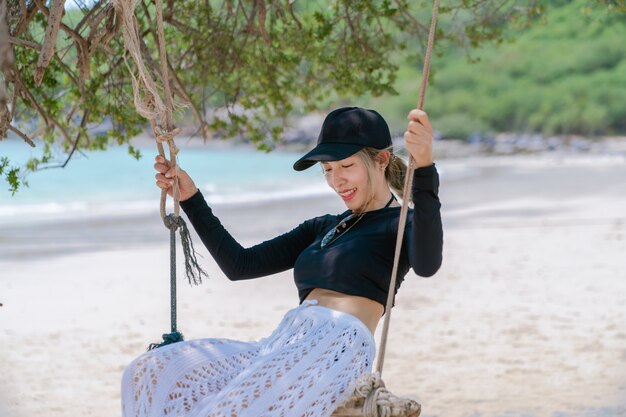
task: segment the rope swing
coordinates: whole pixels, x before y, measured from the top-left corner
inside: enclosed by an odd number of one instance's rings
[[[140,0],[113,0],[113,4],[122,22],[122,29],[126,51],[136,66],[134,71],[124,55],[124,59],[131,75],[134,94],[134,104],[138,113],[150,121],[157,143],[159,154],[165,157],[163,143],[167,143],[172,167],[177,169],[176,158],[179,150],[173,140],[181,131],[173,125],[172,116],[174,105],[170,88],[163,25],[162,0],[155,0],[156,17],[160,65],[161,74],[151,73],[143,62],[138,26],[134,11]],[[385,355],[400,255],[408,211],[409,194],[412,186],[415,162],[410,154],[406,174],[394,256],[394,260],[386,306],[386,312],[378,354],[378,360],[375,372],[358,379],[353,397],[332,413],[334,417],[418,417],[422,408],[416,401],[396,397],[387,390],[381,378]],[[161,344],[151,344],[149,349],[183,340],[182,334],[176,330],[176,245],[175,230],[180,229],[185,257],[186,271],[190,284],[200,284],[201,276],[206,274],[198,264],[185,222],[179,215],[179,190],[177,177],[175,177],[173,189],[174,213],[166,215],[165,204],[167,195],[165,191],[161,192],[160,211],[164,224],[170,231],[171,333],[162,335],[164,340]],[[431,58],[439,7],[439,0],[434,0],[432,16],[417,108],[423,110],[429,74]],[[160,85],[154,80],[160,80]]]
[[[169,156],[173,169],[177,169],[177,155],[179,150],[173,139],[180,133],[180,129],[174,126],[172,116],[174,104],[169,83],[168,68],[164,36],[162,6],[161,0],[156,0],[157,41],[159,48],[160,74],[150,72],[143,61],[139,30],[134,11],[140,0],[112,0],[118,17],[120,16],[125,48],[135,65],[135,72],[131,67],[125,53],[124,58],[131,77],[134,96],[134,104],[138,113],[149,120],[156,139],[159,154],[165,158],[164,143],[168,144]],[[150,344],[149,350],[165,345],[183,340],[183,335],[177,329],[176,278],[176,230],[180,229],[181,240],[185,259],[185,271],[190,284],[200,285],[202,276],[207,276],[198,263],[188,229],[183,219],[179,216],[180,208],[178,178],[175,176],[173,190],[174,214],[166,214],[166,202],[167,194],[165,190],[161,190],[160,207],[160,214],[165,226],[170,232],[170,292],[171,314],[171,332],[163,335],[163,342]],[[160,79],[160,86],[156,83]],[[161,92],[165,98],[161,98]]]
[[[409,158],[402,199],[402,203],[397,234],[393,265],[386,305],[386,311],[377,358],[377,364],[375,372],[362,378],[358,381],[353,397],[345,404],[334,412],[333,417],[417,417],[421,412],[421,406],[414,400],[396,397],[387,390],[382,379],[382,375],[395,289],[397,275],[404,233],[408,212],[409,194],[412,186],[415,161],[409,153]],[[434,42],[439,8],[439,0],[434,0],[433,9],[423,69],[417,108],[423,111]]]

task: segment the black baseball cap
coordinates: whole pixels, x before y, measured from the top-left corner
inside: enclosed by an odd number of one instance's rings
[[[356,107],[342,107],[334,110],[328,114],[324,121],[318,138],[316,147],[294,163],[293,168],[297,171],[302,171],[321,161],[336,161],[349,157],[365,147],[372,147],[378,149],[384,149],[392,145],[391,137],[388,125],[382,116],[377,111]]]

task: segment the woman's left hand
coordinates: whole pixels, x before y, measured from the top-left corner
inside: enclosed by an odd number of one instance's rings
[[[410,111],[408,117],[409,121],[407,129],[404,135],[405,142],[405,146],[415,161],[415,167],[418,168],[429,166],[433,164],[432,144],[433,140],[433,134],[432,127],[429,121],[428,116],[423,110],[415,109]]]

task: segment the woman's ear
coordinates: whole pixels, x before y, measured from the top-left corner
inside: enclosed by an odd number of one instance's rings
[[[377,160],[381,167],[384,169],[388,166],[390,162],[391,154],[388,150],[381,150],[377,155]]]

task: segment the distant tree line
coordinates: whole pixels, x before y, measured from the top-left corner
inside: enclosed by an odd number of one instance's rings
[[[475,133],[486,134],[498,132],[538,133],[546,136],[575,134],[585,136],[626,134],[626,14],[625,1],[606,1],[602,3],[580,0],[570,1],[555,1],[541,13],[541,17],[529,28],[521,29],[511,24],[502,34],[498,43],[490,43],[469,51],[455,46],[445,50],[440,48],[441,55],[434,58],[432,84],[428,92],[426,107],[443,137],[464,139]],[[390,119],[398,115],[397,124],[403,126],[403,109],[413,104],[418,86],[416,76],[406,66],[401,68],[396,86],[404,94],[370,99],[370,105],[390,110]]]

